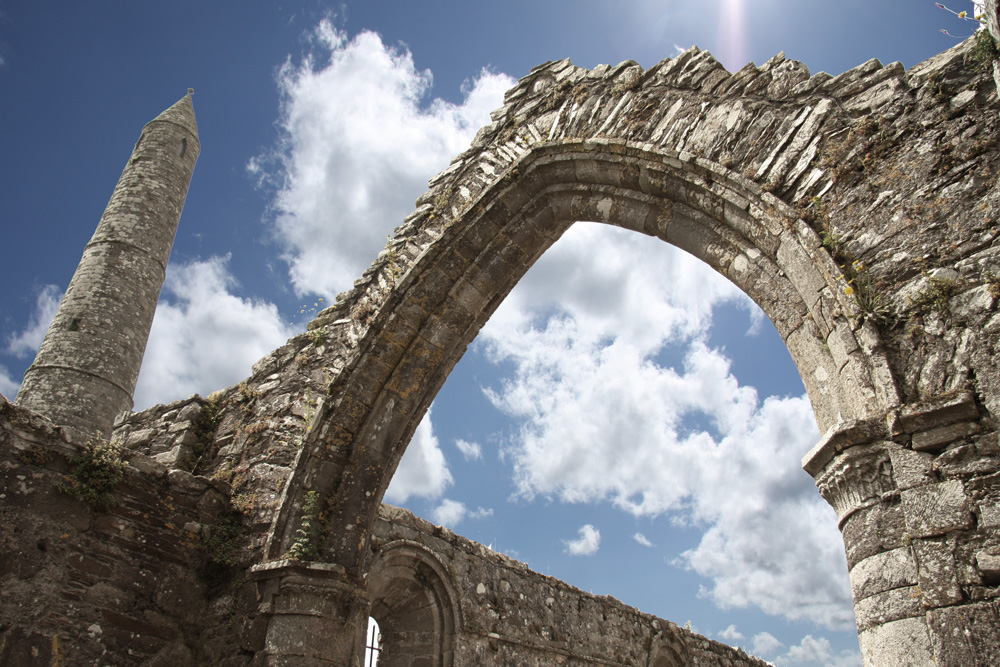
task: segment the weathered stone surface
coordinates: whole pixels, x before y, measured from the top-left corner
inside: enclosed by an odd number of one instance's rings
[[[996,602],[946,608],[929,612],[927,616],[935,662],[938,667],[989,667],[997,664],[997,659],[1000,654],[1000,618]]]
[[[864,665],[897,665],[901,667],[926,667],[934,664],[934,655],[931,648],[926,622],[922,617],[901,619],[872,627],[859,633],[859,639]]]
[[[985,583],[992,585],[1000,583],[1000,555],[995,554],[983,551],[976,554],[976,566]]]
[[[921,602],[927,607],[934,608],[954,604],[962,600],[962,591],[958,581],[956,566],[955,541],[946,539],[918,539],[912,541],[912,549],[916,559]]]
[[[903,546],[906,531],[904,515],[897,497],[896,502],[884,502],[862,509],[848,517],[841,527],[844,539],[849,569],[853,568],[855,564],[876,554]]]
[[[856,564],[851,570],[851,585],[855,600],[860,600],[866,597],[892,589],[901,588],[915,584],[917,580],[916,564],[908,548],[902,547],[872,556]]]
[[[922,617],[924,612],[921,602],[921,588],[914,586],[908,586],[903,588],[899,588],[883,591],[857,601],[855,607],[857,626],[860,633],[871,628],[902,619]]]
[[[968,527],[972,519],[962,481],[954,480],[946,482],[922,486],[903,491],[901,495],[903,509],[908,533],[913,537],[921,537],[941,535],[953,530]]]
[[[420,520],[378,504],[418,422],[455,363],[524,272],[576,219],[594,220],[646,233],[693,253],[750,295],[771,319],[800,370],[824,439],[803,463],[837,513],[845,540],[866,667],[984,663],[995,649],[991,580],[998,547],[996,421],[1000,411],[1000,322],[994,312],[1000,257],[997,232],[1000,115],[989,73],[969,66],[967,42],[907,71],[872,60],[840,76],[816,75],[782,56],[730,75],[707,53],[693,48],[644,72],[634,61],[587,71],[566,60],[539,66],[517,84],[470,147],[439,174],[369,269],[301,334],[254,365],[251,378],[205,399],[197,396],[120,419],[113,438],[136,454],[108,512],[96,512],[52,490],[88,435],[0,401],[0,444],[6,465],[38,446],[56,456],[28,480],[0,472],[20,535],[39,535],[66,548],[25,559],[37,546],[19,541],[0,558],[10,580],[0,601],[2,659],[19,660],[25,650],[48,657],[70,614],[93,622],[67,640],[82,665],[107,660],[220,664],[345,664],[356,659],[366,605],[387,618],[387,645],[420,663],[549,665],[553,663],[747,665],[759,662],[608,599],[587,595]],[[321,498],[330,532],[316,547],[323,564],[288,561],[310,492]],[[116,406],[116,388],[96,387],[69,409]],[[61,389],[35,407],[41,412],[74,400]],[[234,563],[273,573],[245,583]],[[52,375],[48,384],[72,390],[73,380]],[[989,1],[987,23],[995,28],[996,1]],[[111,259],[115,251],[103,247],[91,257]]]

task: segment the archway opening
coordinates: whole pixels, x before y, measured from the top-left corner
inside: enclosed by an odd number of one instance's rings
[[[373,617],[369,616],[368,618],[365,636],[365,650],[363,662],[363,667],[377,667],[378,663],[378,659],[382,649],[382,641],[380,629],[378,622]]]
[[[789,647],[822,631],[838,650],[856,649],[849,593],[837,520],[798,462],[818,437],[801,381],[778,333],[742,293],[695,258],[648,237],[605,225],[576,223],[524,276],[447,379],[430,413],[433,430],[421,426],[406,456],[425,465],[400,469],[413,480],[452,479],[403,500],[390,489],[386,502],[407,505],[417,514],[590,592],[606,594],[681,624],[692,618],[702,634],[752,650],[754,636],[768,631]],[[769,620],[758,610],[730,610],[765,586],[774,590],[762,603],[777,620]],[[814,622],[836,606],[836,633]],[[719,636],[734,621],[746,636]],[[432,442],[448,474],[435,470]],[[797,620],[781,618],[782,603]],[[682,303],[664,303],[677,291]]]
[[[394,543],[383,549],[371,571],[368,582],[371,605],[368,635],[375,637],[375,641],[366,641],[366,644],[375,644],[374,648],[366,648],[366,660],[370,658],[381,667],[450,667],[453,663],[453,648],[456,625],[456,613],[448,582],[442,576],[442,567],[419,546],[405,543]]]

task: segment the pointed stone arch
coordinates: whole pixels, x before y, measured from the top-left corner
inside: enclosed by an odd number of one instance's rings
[[[833,207],[854,243],[873,260],[873,280],[881,280],[894,317],[913,315],[920,270],[900,264],[908,255],[898,228],[874,229],[892,217],[892,202],[867,198],[876,179],[870,171],[886,160],[893,168],[878,179],[897,179],[908,197],[919,203],[939,195],[917,181],[938,176],[943,163],[927,157],[938,141],[919,113],[943,104],[935,76],[972,86],[977,76],[960,67],[967,46],[957,48],[906,73],[898,62],[885,67],[875,59],[837,77],[810,72],[782,55],[730,75],[708,54],[695,48],[644,71],[634,61],[587,71],[567,61],[543,64],[519,82],[467,150],[438,175],[368,272],[311,326],[332,330],[340,341],[329,389],[304,439],[268,534],[265,559],[280,559],[294,539],[305,493],[316,490],[330,509],[321,558],[337,563],[356,587],[351,609],[368,606],[365,577],[372,563],[371,532],[383,493],[418,423],[464,350],[528,268],[577,219],[611,224],[659,238],[700,258],[748,294],[775,324],[801,374],[824,437],[803,463],[837,513],[853,570],[876,571],[890,549],[915,571],[907,537],[900,529],[880,542],[880,520],[900,522],[900,496],[907,525],[919,525],[930,550],[947,531],[971,529],[962,479],[936,482],[925,454],[980,432],[978,403],[999,404],[992,389],[979,396],[962,385],[971,366],[960,358],[949,364],[940,345],[928,392],[915,378],[905,350],[921,347],[898,336],[882,340],[880,312],[845,289],[857,265],[832,259],[838,245],[823,217]],[[891,619],[880,612],[916,581],[909,574],[887,592],[863,577],[853,588],[863,654],[870,664],[889,664],[902,654],[899,640],[919,645],[922,657],[939,651],[938,610],[954,604],[957,582],[947,595],[892,610]],[[919,231],[920,247],[939,249],[955,263],[982,247],[938,227]],[[921,513],[943,497],[953,504],[955,521],[925,527]],[[941,199],[953,216],[975,226],[966,203]],[[970,203],[989,211],[987,195]],[[895,135],[881,130],[901,118]],[[971,156],[990,173],[990,159]]]
[[[368,586],[371,603],[370,615],[378,621],[382,639],[378,662],[385,667],[407,667],[420,664],[429,667],[452,667],[454,663],[454,646],[456,629],[462,627],[461,612],[448,571],[432,553],[418,543],[398,540],[383,546],[376,555],[368,575]]]
[[[362,516],[374,516],[387,484],[417,424],[448,375],[490,315],[537,258],[577,219],[612,224],[656,237],[691,253],[731,280],[759,304],[778,329],[802,375],[822,430],[841,422],[882,415],[899,401],[887,363],[880,357],[877,333],[865,340],[851,324],[857,308],[838,285],[839,271],[815,232],[785,204],[737,173],[704,159],[627,142],[597,140],[540,145],[526,152],[510,172],[472,201],[424,249],[401,278],[387,290],[380,308],[373,314],[356,363],[332,382],[331,393],[296,465],[303,485],[321,488],[336,478],[338,500],[347,508],[363,507]],[[361,565],[354,533],[332,532],[327,549]],[[282,549],[295,526],[273,535],[271,549]]]

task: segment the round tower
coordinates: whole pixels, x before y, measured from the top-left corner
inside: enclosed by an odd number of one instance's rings
[[[33,364],[26,372],[15,403],[46,416],[55,423],[108,437],[117,414],[132,408],[132,397],[179,220],[200,147],[190,92],[148,124],[143,129],[98,226],[85,251]]]

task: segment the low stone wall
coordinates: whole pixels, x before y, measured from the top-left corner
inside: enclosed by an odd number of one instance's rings
[[[120,449],[122,479],[106,490],[93,483],[93,490],[109,494],[92,504],[70,491],[74,484],[91,484],[81,469],[80,454],[100,442],[71,429],[60,427],[0,397],[0,496],[3,500],[0,539],[0,664],[26,666],[115,664],[172,667],[203,664],[236,666],[252,664],[261,644],[261,618],[253,575],[245,571],[265,536],[248,508],[234,507],[231,483],[165,465],[161,460],[190,466],[190,453],[198,451],[198,420],[209,401],[198,396],[134,415],[117,427],[116,440],[132,446]],[[443,564],[458,613],[447,638],[435,627],[436,637],[450,642],[451,664],[725,666],[764,666],[762,661],[636,610],[610,597],[591,595],[395,507],[384,505],[377,524],[373,561],[402,543],[422,549],[429,560]],[[418,575],[404,585],[420,587],[427,583]],[[385,659],[384,665],[409,664]]]
[[[516,664],[525,667],[557,664],[568,665],[701,666],[725,667],[740,665],[763,667],[766,663],[732,647],[709,640],[662,619],[641,612],[611,597],[589,594],[552,577],[533,572],[527,565],[388,504],[382,506],[373,538],[376,552],[392,551],[393,545],[405,545],[412,549],[425,549],[429,558],[436,559],[445,578],[444,587],[451,593],[456,619],[452,646],[454,665]],[[373,610],[398,608],[398,599],[373,600]],[[431,572],[414,566],[415,578],[428,588]],[[383,626],[391,621],[383,621],[382,635],[394,635],[394,629]],[[387,665],[405,664],[390,656],[386,656]],[[386,598],[402,597],[390,589],[385,594]]]
[[[170,469],[143,455],[133,454],[103,507],[96,508],[64,490],[87,481],[76,457],[95,442],[70,429],[58,428],[28,411],[12,405],[0,395],[0,496],[3,500],[0,543],[0,664],[23,667],[38,665],[160,665],[164,667],[196,664],[191,650],[213,585],[212,549],[225,534],[218,527],[228,506],[227,487],[178,469]]]

